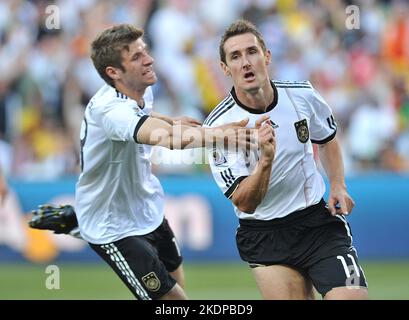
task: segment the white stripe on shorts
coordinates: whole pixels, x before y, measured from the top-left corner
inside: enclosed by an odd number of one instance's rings
[[[151,300],[151,299],[132,271],[127,262],[121,253],[115,245],[113,243],[105,245],[100,245],[106,252],[110,257],[111,259],[116,265],[121,272],[126,278],[128,282],[135,290],[137,295],[143,300]]]

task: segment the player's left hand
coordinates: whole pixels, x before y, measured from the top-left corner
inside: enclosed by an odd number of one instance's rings
[[[174,124],[179,124],[194,127],[199,127],[203,124],[201,122],[196,119],[190,117],[184,116],[181,116],[177,117],[172,117],[172,120]]]
[[[349,215],[353,209],[355,205],[354,201],[346,191],[345,187],[331,186],[330,194],[328,201],[328,209],[330,213],[334,216],[338,214]]]

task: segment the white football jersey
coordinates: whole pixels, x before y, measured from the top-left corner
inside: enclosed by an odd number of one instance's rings
[[[96,244],[109,243],[133,235],[144,235],[156,229],[161,224],[163,217],[164,193],[159,181],[151,172],[151,162],[152,146],[137,143],[134,139],[138,130],[152,111],[153,97],[150,86],[143,96],[145,104],[142,110],[134,100],[129,98],[108,85],[104,85],[94,96],[90,101],[85,111],[83,123],[81,129],[81,165],[82,171],[76,186],[76,202],[75,206],[82,238],[91,243]]]
[[[267,193],[252,215],[242,212],[234,206],[236,214],[240,219],[247,219],[268,220],[283,217],[295,211],[303,209],[319,202],[325,191],[325,185],[322,177],[318,170],[314,159],[312,143],[322,144],[331,140],[335,137],[337,126],[330,108],[321,96],[311,85],[308,81],[299,82],[279,81],[271,81],[275,94],[275,99],[265,112],[251,109],[242,104],[238,99],[233,88],[230,93],[209,115],[203,125],[207,127],[214,127],[231,122],[249,118],[248,127],[254,127],[256,120],[265,114],[270,115],[270,124],[275,129],[276,143],[276,152],[271,174]],[[214,179],[226,197],[230,198],[242,180],[252,174],[258,161],[259,151],[252,154],[245,154],[245,152],[232,152],[224,149],[214,148],[209,151],[209,161]]]

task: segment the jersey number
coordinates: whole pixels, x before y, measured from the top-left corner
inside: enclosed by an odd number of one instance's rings
[[[350,278],[351,276],[351,272],[349,271],[353,268],[353,274],[357,276],[358,277],[360,277],[360,274],[359,269],[353,256],[349,254],[346,255],[350,258],[351,262],[352,260],[353,267],[351,267],[347,266],[347,264],[344,257],[340,255],[337,256],[337,260],[338,258],[341,262],[345,272],[347,278]]]

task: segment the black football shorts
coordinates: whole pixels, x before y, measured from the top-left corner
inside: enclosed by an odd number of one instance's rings
[[[240,225],[237,231],[236,240],[240,256],[245,261],[252,267],[272,265],[278,264],[293,267],[311,279],[315,288],[323,296],[333,288],[355,286],[367,287],[365,276],[359,264],[356,251],[352,244],[352,236],[350,227],[345,217],[340,215],[332,216],[325,206],[326,202],[322,199],[319,203],[302,210],[292,213],[288,216],[267,221],[257,220],[246,220],[240,219]]]
[[[174,235],[166,219],[163,222],[157,229],[147,235],[135,236],[130,236],[114,242],[105,244],[90,244],[91,248],[99,254],[111,267],[131,291],[137,299],[143,300],[158,299],[170,291],[177,282],[168,273],[176,270],[183,261],[176,243]]]

